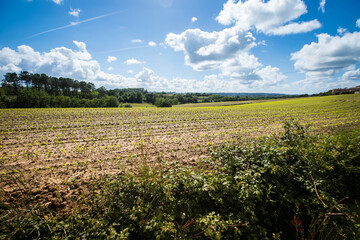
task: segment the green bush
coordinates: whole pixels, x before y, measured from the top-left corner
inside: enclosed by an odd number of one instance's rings
[[[166,98],[160,98],[162,97],[158,98],[157,98],[155,102],[155,105],[158,107],[172,107],[173,104],[172,103],[170,99]]]
[[[107,96],[106,99],[106,107],[119,107],[119,103],[118,99],[114,96]]]

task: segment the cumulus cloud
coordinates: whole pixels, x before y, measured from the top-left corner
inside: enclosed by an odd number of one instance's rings
[[[294,66],[296,70],[305,73],[306,78],[298,82],[302,89],[309,88],[329,89],[333,88],[350,86],[355,84],[354,81],[359,79],[360,70],[355,70],[356,64],[360,62],[360,32],[348,33],[350,32],[339,31],[343,35],[331,36],[328,34],[321,34],[317,35],[318,41],[305,45],[297,52],[291,54],[291,59],[295,61]],[[346,70],[346,72],[334,82],[334,75],[338,73],[341,70]]]
[[[132,59],[129,59],[124,62],[124,64],[131,65],[138,64],[142,64],[142,62],[134,58],[130,58]]]
[[[351,70],[346,72],[340,77],[336,80],[335,81],[329,71],[328,75],[315,72],[309,73],[306,74],[306,78],[302,80],[295,83],[295,85],[299,87],[299,89],[305,90],[306,89],[320,89],[327,90],[337,88],[346,88],[350,86],[355,86],[359,84],[360,76],[360,69],[356,69],[358,70]]]
[[[85,42],[72,41],[77,48],[71,49],[64,47],[58,47],[42,53],[36,51],[29,46],[23,45],[14,50],[7,47],[0,49],[0,74],[4,75],[7,72],[19,72],[23,70],[35,73],[45,73],[51,76],[64,77],[93,82],[97,87],[104,86],[108,88],[143,87],[152,91],[200,92],[201,91],[212,92],[225,91],[248,91],[255,88],[268,87],[274,86],[285,78],[278,69],[269,66],[262,68],[255,57],[251,55],[245,55],[236,60],[228,59],[224,67],[224,74],[212,75],[207,76],[202,79],[186,79],[177,77],[170,79],[157,75],[153,70],[145,67],[137,75],[131,70],[127,71],[133,77],[126,77],[122,75],[109,73],[101,70],[100,64],[92,58],[91,54],[87,51]],[[247,73],[242,76],[234,74],[230,69],[239,70],[236,65],[236,61],[243,62],[241,68],[249,68]],[[253,64],[260,67],[253,68],[249,66]],[[112,71],[113,67],[109,67],[106,71]],[[246,60],[253,61],[251,64]],[[230,71],[226,73],[225,68]],[[128,59],[134,61],[136,59]]]
[[[91,54],[87,51],[85,42],[72,41],[78,49],[75,50],[64,47],[59,47],[52,49],[48,52],[41,53],[36,51],[29,46],[24,45],[18,46],[16,50],[5,47],[0,50],[0,71],[2,75],[9,71],[13,71],[18,72],[22,70],[39,73],[45,73],[51,76],[64,77],[68,77],[80,80],[91,81],[98,85],[104,85],[120,87],[123,86],[136,86],[134,79],[126,78],[120,75],[106,73],[102,71],[98,62],[92,59]]]
[[[154,71],[148,68],[144,67],[142,71],[135,75],[136,79],[141,82],[148,82],[152,81],[152,78],[154,74]]]
[[[198,19],[196,17],[192,17],[191,20],[191,22],[196,22]]]
[[[317,34],[318,42],[314,42],[304,45],[302,49],[297,52],[291,54],[291,59],[295,61],[294,68],[311,76],[319,77],[322,76],[331,76],[335,74],[337,70],[349,68],[353,66],[360,61],[360,32],[355,32],[353,33],[346,33],[342,36],[331,36],[327,34]]]
[[[278,68],[270,66],[263,66],[255,56],[249,52],[254,46],[267,44],[263,41],[257,42],[251,31],[261,32],[267,35],[283,35],[305,33],[321,27],[321,23],[316,19],[303,22],[297,21],[298,18],[307,13],[307,7],[303,0],[270,0],[266,1],[260,0],[228,0],[216,18],[219,23],[227,26],[232,25],[220,31],[209,32],[198,29],[189,29],[179,34],[170,33],[166,36],[165,43],[176,51],[182,51],[184,54],[185,65],[192,67],[195,71],[216,70],[220,70],[220,74],[216,76],[218,81],[230,81],[233,86],[244,86],[257,88],[267,86],[275,86],[287,78]],[[330,70],[321,72],[322,75],[332,75],[333,71]],[[297,58],[297,54],[293,54],[293,61]],[[320,74],[308,73],[313,76]]]
[[[54,48],[47,52],[39,53],[29,46],[23,45],[14,50],[7,47],[0,49],[0,74],[4,75],[5,73],[10,71],[19,72],[23,70],[36,73],[45,73],[51,76],[64,77],[68,77],[79,80],[90,81],[94,83],[97,87],[102,86],[109,88],[140,87],[144,87],[153,91],[177,91],[181,92],[194,91],[201,91],[205,89],[214,90],[214,84],[206,85],[207,83],[193,79],[185,79],[179,78],[169,79],[156,75],[152,69],[145,68],[133,77],[127,77],[117,74],[113,74],[102,71],[98,62],[92,59],[91,55],[86,49],[86,44],[82,42],[72,41],[76,46],[75,50],[63,47]],[[106,70],[113,71],[112,66]],[[127,72],[133,74],[132,69]],[[132,62],[137,59],[128,59]]]
[[[169,79],[156,75],[152,69],[145,68],[139,73],[132,77],[127,77],[117,74],[113,74],[102,71],[98,62],[92,59],[91,54],[87,51],[85,42],[73,41],[77,49],[71,49],[63,47],[54,48],[47,52],[39,53],[29,46],[21,45],[14,50],[7,47],[0,49],[0,74],[3,75],[7,72],[19,72],[23,70],[35,73],[45,73],[50,76],[63,77],[67,77],[79,80],[90,81],[94,83],[97,87],[104,86],[107,88],[144,87],[150,90],[157,91],[177,91],[181,92],[192,91],[201,91],[205,85],[197,83],[200,81],[193,79],[192,80],[179,78]],[[209,90],[213,90],[214,84],[206,86]],[[114,69],[110,67],[106,70],[111,71]],[[133,71],[129,70],[128,73],[133,75]]]
[[[325,8],[326,0],[322,0],[320,1],[319,10],[321,10],[323,14],[324,12],[325,14]]]
[[[251,33],[234,26],[218,32],[206,32],[199,29],[189,29],[180,34],[169,33],[166,38],[165,42],[176,51],[183,51],[185,56],[185,64],[197,71],[211,70],[220,69],[222,77],[227,77],[231,80],[249,86],[271,85],[279,83],[287,77],[276,68],[269,66],[262,68],[262,65],[255,56],[249,53],[250,49],[257,45],[256,40]],[[270,74],[272,79],[269,78]]]
[[[359,18],[356,22],[356,26],[360,28],[360,20]]]
[[[356,70],[348,71],[343,74],[342,76],[342,80],[347,81],[356,81],[360,80],[360,69],[358,69]]]
[[[79,13],[82,11],[79,9],[72,9],[71,7],[69,14],[70,15],[78,18],[79,17]]]
[[[149,41],[148,44],[149,46],[154,47],[158,45],[153,41]]]
[[[179,78],[178,77],[171,79],[169,79],[156,75],[154,71],[151,69],[144,67],[142,71],[135,75],[136,80],[139,85],[142,86],[151,91],[153,90],[162,91],[174,91],[175,88],[179,92],[214,92],[245,91],[249,91],[253,90],[252,86],[242,83],[235,79],[229,80],[230,79],[225,80],[223,76],[214,74],[205,76],[203,79],[199,80]],[[253,87],[257,86],[255,83]]]
[[[292,23],[282,26],[278,27],[278,28],[270,29],[266,32],[269,34],[278,35],[284,35],[293,34],[304,33],[309,32],[313,30],[321,27],[321,23],[317,20],[312,20],[312,21],[297,23]]]
[[[253,26],[258,31],[271,35],[281,35],[298,33],[309,32],[322,26],[316,19],[308,22],[294,23],[288,23],[295,20],[307,12],[307,8],[305,4],[302,0],[270,0],[266,2],[259,0],[248,0],[243,2],[242,0],[237,1],[233,0],[228,0],[224,5],[222,10],[216,18],[219,23],[226,25],[234,24],[244,30],[250,30]],[[296,29],[300,27],[300,31]]]
[[[219,68],[223,63],[226,60],[235,58],[240,52],[245,52],[256,45],[255,39],[251,33],[242,31],[234,27],[233,28],[229,28],[219,32],[206,32],[199,29],[189,29],[180,34],[169,33],[165,40],[166,44],[173,48],[176,51],[183,51],[185,55],[185,64],[192,67],[195,70],[206,70]]]
[[[266,67],[254,70],[254,76],[255,76],[259,77],[253,81],[252,80],[249,84],[251,88],[263,89],[267,87],[272,87],[277,85],[287,78],[284,74],[281,73],[279,68],[268,66],[266,66]]]
[[[108,62],[110,63],[117,60],[118,59],[114,56],[108,56],[107,61]]]
[[[136,80],[139,85],[142,86],[151,91],[174,91],[174,89],[178,89],[176,91],[183,92],[202,91],[202,89],[197,86],[198,81],[191,79],[173,78],[172,80],[156,75],[154,71],[151,69],[144,67],[142,71],[141,71],[135,75]]]

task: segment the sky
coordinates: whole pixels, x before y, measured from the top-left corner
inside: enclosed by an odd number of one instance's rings
[[[354,0],[201,0],[22,0],[0,0],[0,75],[10,72],[28,71],[34,73],[45,73],[50,76],[72,78],[77,80],[93,82],[98,87],[104,86],[108,89],[140,87],[152,91],[183,92],[250,92],[299,94],[311,94],[342,87],[353,87],[360,84],[360,0]]]

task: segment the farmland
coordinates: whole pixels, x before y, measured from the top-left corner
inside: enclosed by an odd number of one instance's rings
[[[14,170],[19,171],[26,180],[31,182],[32,190],[38,194],[39,201],[45,204],[49,204],[55,191],[62,196],[65,202],[73,197],[82,186],[91,176],[100,176],[128,171],[135,171],[140,163],[156,169],[165,162],[169,168],[172,164],[195,165],[200,159],[208,157],[208,148],[221,143],[234,141],[238,138],[252,138],[276,133],[280,131],[284,120],[292,118],[304,124],[310,124],[310,129],[318,131],[329,131],[334,127],[360,125],[360,95],[348,95],[275,101],[224,107],[171,108],[167,109],[151,108],[120,109],[5,109],[0,111],[1,153],[1,176]],[[2,180],[1,187],[4,191],[13,192],[12,185]]]
[[[68,216],[84,208],[84,201],[91,201],[91,207],[98,200],[112,205],[111,196],[98,195],[97,184],[102,185],[101,180],[113,176],[125,177],[115,186],[126,188],[135,183],[130,192],[142,187],[141,183],[164,181],[158,188],[145,191],[159,191],[160,196],[165,190],[170,197],[170,187],[167,191],[168,177],[177,181],[188,181],[185,175],[175,169],[189,168],[210,169],[215,166],[207,161],[211,158],[209,150],[225,143],[231,144],[272,135],[279,135],[283,130],[284,120],[291,120],[308,127],[308,131],[315,133],[331,133],[344,129],[360,129],[360,95],[346,95],[269,101],[227,106],[214,106],[163,108],[140,108],[125,109],[121,108],[77,109],[0,109],[0,142],[1,156],[0,169],[1,206],[5,209],[13,205],[11,212],[3,211],[4,219],[22,218],[23,213],[35,211],[31,216],[38,216],[38,208],[45,209],[55,216]],[[221,170],[218,174],[201,170],[198,174],[210,177],[210,181],[226,181],[227,177],[221,178]],[[18,223],[14,237],[24,229],[28,229],[26,217]],[[131,204],[138,203],[137,192],[128,196],[135,199]],[[181,226],[173,225],[182,234],[186,233]],[[29,234],[34,233],[35,227],[29,227]],[[34,206],[33,210],[22,211],[30,206]],[[140,180],[130,180],[140,174]],[[124,216],[137,213],[132,210]],[[356,145],[349,145],[348,152],[352,149]],[[135,228],[133,233],[139,233],[139,229]],[[156,174],[150,179],[147,174]],[[103,211],[103,206],[94,212]],[[202,202],[193,202],[194,206]],[[37,234],[44,234],[40,229]],[[92,200],[86,200],[93,195]],[[139,209],[141,217],[143,210]],[[49,226],[46,221],[43,226]],[[142,172],[145,168],[148,173]],[[321,198],[318,204],[323,203]],[[53,234],[58,234],[54,229]]]

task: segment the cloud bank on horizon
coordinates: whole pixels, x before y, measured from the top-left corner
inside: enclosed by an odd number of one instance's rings
[[[168,30],[162,40],[156,35],[130,36],[127,41],[129,45],[120,49],[131,51],[139,50],[140,54],[135,56],[116,54],[116,50],[108,50],[109,55],[102,61],[89,52],[85,38],[81,41],[73,39],[73,47],[55,47],[42,52],[35,50],[30,44],[23,44],[13,48],[5,46],[0,49],[0,73],[25,71],[45,73],[51,76],[61,76],[94,82],[97,87],[104,86],[108,88],[143,87],[152,91],[203,92],[273,92],[296,93],[309,92],[316,90],[328,90],[329,88],[359,85],[360,75],[360,16],[347,26],[336,26],[338,32],[332,33],[321,32],[327,22],[318,18],[327,14],[330,10],[325,11],[326,0],[322,0],[314,7],[321,15],[311,14],[304,0],[271,0],[267,1],[257,0],[229,0],[224,2],[215,19],[210,20],[219,25],[218,30],[202,30],[201,26],[185,29],[178,34]],[[281,55],[293,69],[282,68],[282,61],[266,61],[266,53],[285,38],[294,39],[302,39],[303,34],[310,40],[301,45],[293,43],[297,48],[290,46],[287,55]],[[163,57],[181,61],[181,56],[177,53],[182,53],[182,68],[190,73],[183,76],[162,76],[154,71],[166,72],[167,66],[159,66],[156,59]],[[119,11],[78,20],[78,23],[101,21]],[[32,35],[32,38],[41,37],[70,27],[71,23],[59,28],[55,28]],[[80,8],[67,8],[67,14],[74,18],[80,18],[79,13],[86,13]],[[199,24],[198,18],[191,16],[192,27]],[[53,0],[57,5],[65,7],[66,1]],[[297,80],[290,79],[288,73],[297,75]],[[111,73],[106,71],[113,71],[122,68],[123,72]],[[158,51],[157,58],[152,51]],[[171,61],[165,58],[164,63]],[[296,92],[292,89],[301,89]]]

